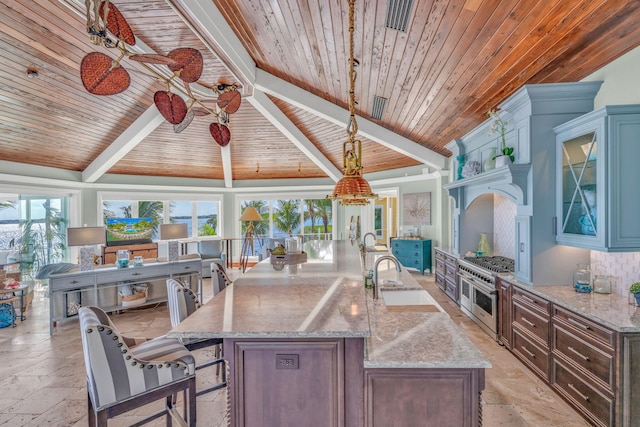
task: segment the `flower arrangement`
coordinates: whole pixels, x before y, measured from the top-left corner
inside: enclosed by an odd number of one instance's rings
[[[514,149],[513,147],[508,147],[506,144],[506,140],[505,135],[507,127],[508,121],[503,120],[498,114],[497,110],[492,109],[487,112],[488,116],[493,119],[489,132],[490,135],[499,132],[501,140],[501,155],[508,156],[513,163],[515,159],[513,155]],[[499,157],[499,154],[493,158]]]
[[[633,294],[640,294],[640,282],[636,282],[631,285],[629,289],[629,292]]]

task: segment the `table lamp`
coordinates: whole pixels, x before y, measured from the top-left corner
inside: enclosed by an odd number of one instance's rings
[[[92,270],[94,266],[94,249],[93,245],[102,244],[106,244],[106,230],[104,226],[100,226],[98,227],[73,227],[67,228],[67,244],[69,247],[76,246],[80,246],[80,270],[85,271]]]
[[[248,259],[249,251],[253,252],[253,232],[254,230],[253,221],[261,221],[264,219],[260,214],[255,207],[251,206],[246,207],[239,220],[243,222],[250,222],[246,229],[245,234],[241,256],[241,260],[240,262],[242,270],[245,271]]]
[[[179,258],[179,244],[178,239],[188,238],[188,224],[160,224],[160,240],[168,240],[168,262],[177,261]]]

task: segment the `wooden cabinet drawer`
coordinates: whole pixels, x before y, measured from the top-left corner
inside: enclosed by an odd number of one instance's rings
[[[611,391],[614,386],[614,361],[613,352],[604,351],[591,344],[570,332],[555,324],[553,325],[553,349],[554,354],[568,359],[602,382],[602,386],[608,387]]]
[[[458,301],[457,296],[457,287],[455,283],[448,280],[445,280],[445,292],[452,300],[456,302]]]
[[[604,327],[596,324],[581,316],[559,307],[554,306],[554,320],[562,321],[589,337],[597,340],[606,344],[612,348],[615,348],[615,332]]]
[[[67,277],[58,279],[53,277],[53,274],[50,278],[50,283],[51,291],[66,290],[78,289],[84,287],[93,286],[95,282],[95,276],[91,275],[78,277]]]
[[[442,290],[445,291],[446,288],[444,276],[440,274],[436,273],[435,278],[435,282],[438,287]]]
[[[445,265],[445,274],[446,278],[452,281],[456,281],[457,269],[457,265],[454,265],[447,263]]]
[[[549,340],[549,318],[534,311],[515,301],[514,302],[513,323],[535,336],[548,346]]]
[[[546,380],[549,378],[549,367],[550,353],[539,345],[530,340],[522,334],[517,329],[513,329],[513,344],[512,351],[517,356],[536,373]]]
[[[566,367],[554,359],[552,370],[552,385],[557,391],[571,402],[577,410],[581,412],[596,425],[601,426],[609,426],[614,424],[614,400],[605,393],[592,386],[578,376],[577,376]]]
[[[183,264],[173,265],[172,268],[172,275],[177,275],[191,273],[199,272],[201,267],[201,263],[191,263],[187,264]]]
[[[436,273],[440,274],[444,276],[446,274],[444,262],[436,260],[435,267]]]
[[[539,310],[543,313],[547,315],[550,313],[550,303],[545,299],[534,294],[528,292],[514,285],[513,294],[513,299],[520,301],[525,303],[532,308]]]
[[[445,254],[437,250],[435,252],[436,263],[438,262],[442,262],[444,265],[445,259]]]

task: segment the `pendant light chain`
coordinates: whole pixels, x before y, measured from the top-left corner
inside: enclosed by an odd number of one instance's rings
[[[350,56],[349,71],[350,88],[349,93],[349,101],[350,121],[347,130],[349,134],[349,141],[353,142],[358,131],[358,127],[355,115],[355,84],[357,76],[357,73],[355,69],[354,46],[354,42],[355,0],[349,0],[349,44],[350,48],[349,52]]]

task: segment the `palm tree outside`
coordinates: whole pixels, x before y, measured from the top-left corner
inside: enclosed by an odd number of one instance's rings
[[[274,209],[273,220],[275,228],[290,235],[299,232],[300,220],[301,222],[299,208],[300,205],[299,200],[278,200],[276,208]]]

